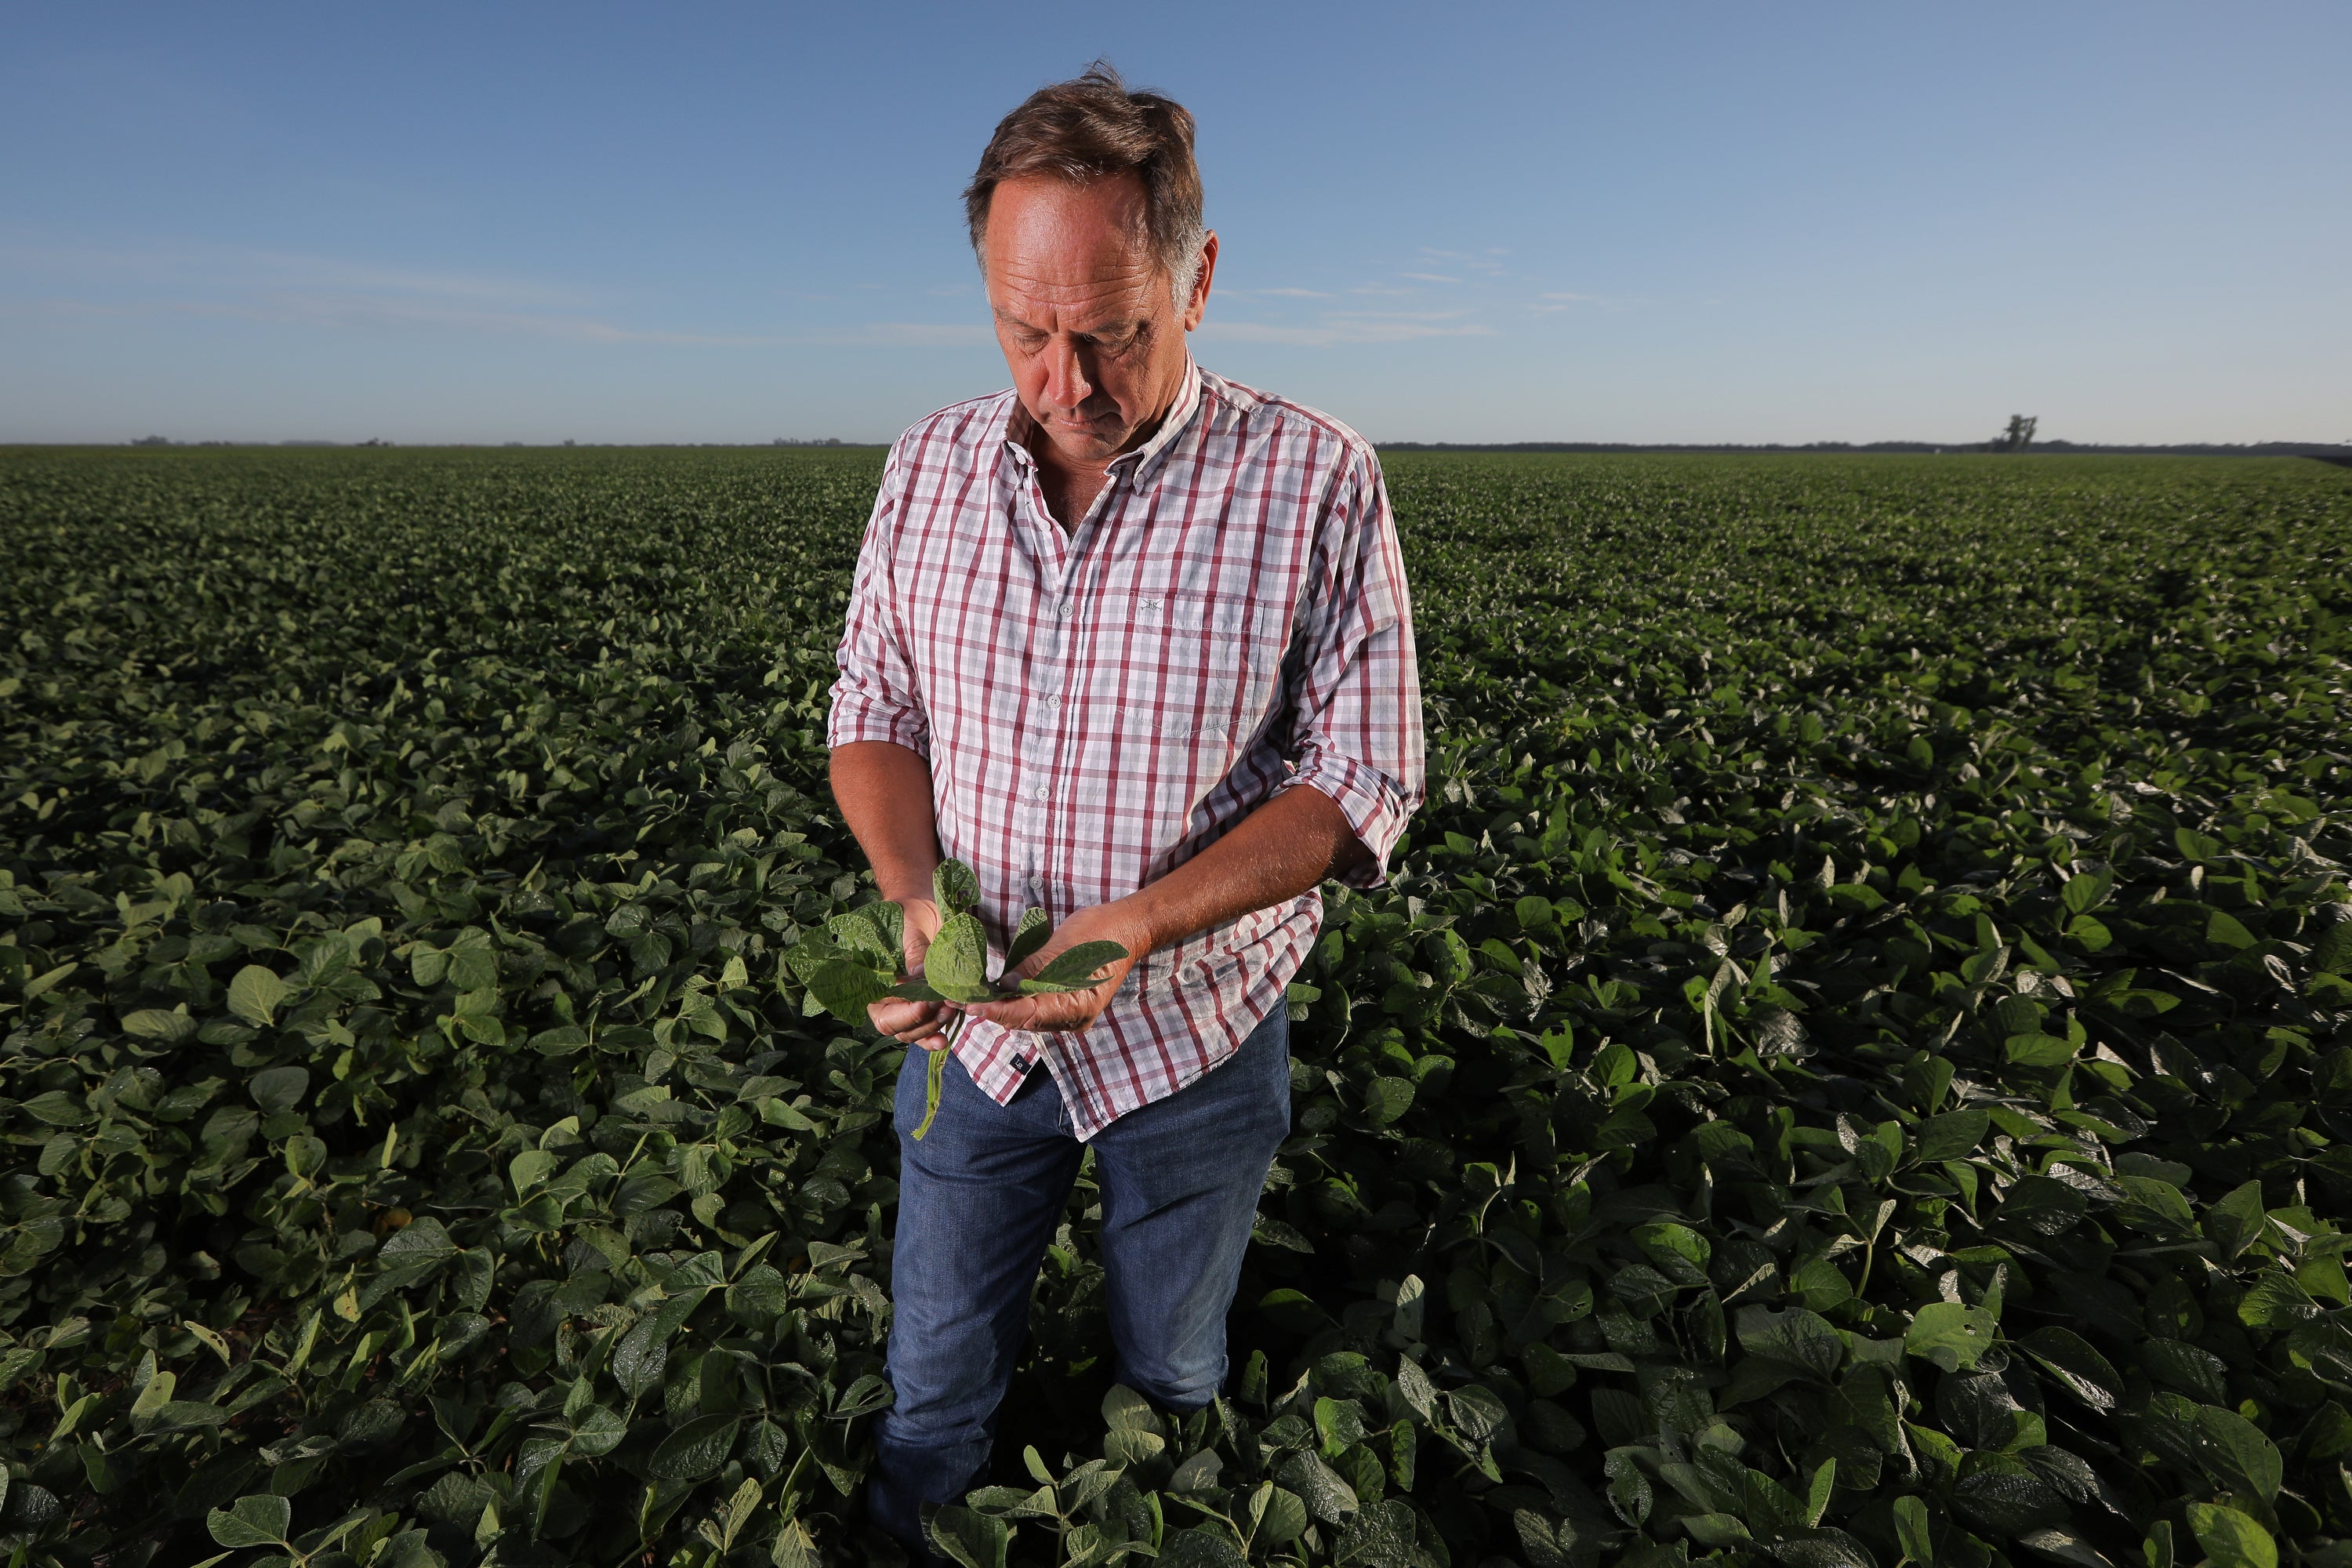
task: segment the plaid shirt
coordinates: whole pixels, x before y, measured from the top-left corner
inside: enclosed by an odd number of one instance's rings
[[[1376,457],[1360,437],[1323,416],[1192,367],[1162,427],[1146,446],[1116,459],[1088,515],[1066,534],[1046,508],[1024,437],[1032,425],[1012,390],[962,403],[926,417],[895,444],[859,558],[833,692],[828,742],[893,742],[929,760],[940,847],[973,867],[998,959],[1010,924],[1033,903],[1055,921],[1136,891],[1201,851],[1277,792],[1309,784],[1333,799],[1372,857],[1348,879],[1373,886],[1423,790],[1423,746],[1413,636],[1398,542]],[[1041,1062],[1059,1085],[1081,1140],[1214,1068],[1277,1005],[1319,931],[1322,904],[1313,890],[1147,953],[1088,1030],[1037,1035],[971,1019],[954,1049],[977,1086],[1003,1104]]]

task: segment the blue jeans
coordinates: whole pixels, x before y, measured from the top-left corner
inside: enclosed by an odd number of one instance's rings
[[[1004,1107],[983,1095],[950,1058],[937,1119],[921,1142],[907,1136],[924,1116],[926,1051],[910,1048],[897,1084],[894,1114],[903,1160],[891,1269],[893,1312],[887,1363],[897,1399],[880,1423],[867,1496],[870,1519],[929,1561],[919,1518],[922,1503],[960,1500],[989,1458],[995,1419],[1024,1340],[1033,1286],[1083,1158],[1058,1087],[1038,1068]],[[1193,1410],[1213,1401],[1226,1375],[1225,1324],[1266,1173],[1290,1122],[1286,1015],[1279,1005],[1232,1057],[1179,1092],[1121,1116],[1091,1140],[1101,1195],[1101,1236],[1109,1321],[1122,1382],[1171,1410]]]

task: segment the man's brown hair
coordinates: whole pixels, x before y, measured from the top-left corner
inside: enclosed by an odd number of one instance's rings
[[[964,195],[971,239],[976,253],[984,255],[986,226],[995,187],[1005,179],[1045,175],[1081,184],[1118,174],[1135,174],[1143,184],[1148,237],[1154,255],[1174,282],[1179,310],[1188,300],[1203,239],[1202,186],[1193,151],[1195,121],[1182,106],[1155,91],[1129,89],[1108,62],[1097,60],[1081,77],[1039,89],[1000,122]]]

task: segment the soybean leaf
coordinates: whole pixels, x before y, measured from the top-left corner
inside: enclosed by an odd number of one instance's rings
[[[256,1026],[267,1026],[274,1021],[276,1007],[288,993],[286,984],[276,973],[263,966],[249,964],[241,969],[230,983],[227,994],[227,1007],[236,1016]]]
[[[866,1010],[871,1004],[891,995],[891,982],[868,964],[849,958],[836,958],[822,963],[808,979],[808,988],[828,1013],[845,1023],[863,1025],[869,1021]]]
[[[1946,1300],[1920,1307],[1904,1341],[1908,1353],[1934,1363],[1948,1374],[1971,1369],[1992,1344],[1998,1330],[1997,1320],[1985,1309]]]
[[[208,1530],[216,1543],[232,1548],[248,1548],[287,1543],[292,1515],[291,1500],[269,1494],[241,1497],[228,1510],[213,1510],[207,1516]]]
[[[1020,983],[1024,993],[1055,993],[1087,989],[1099,983],[1099,973],[1104,967],[1128,958],[1127,950],[1119,944],[1105,941],[1082,942],[1058,954],[1033,976]]]
[[[946,999],[970,1003],[988,1000],[994,994],[987,981],[987,942],[984,930],[976,915],[959,913],[946,920],[926,953],[922,977]]]
[[[1039,949],[1050,937],[1052,928],[1043,909],[1030,908],[1021,916],[1006,949],[1005,967],[1010,972]]]
[[[2247,1514],[2230,1507],[2191,1501],[2186,1508],[2189,1525],[2214,1568],[2278,1568],[2277,1546],[2269,1532]]]
[[[934,896],[943,919],[971,913],[978,909],[980,894],[976,877],[970,866],[959,859],[950,858],[940,862],[934,874]]]

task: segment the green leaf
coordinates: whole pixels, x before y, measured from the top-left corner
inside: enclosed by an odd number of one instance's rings
[[[266,1069],[256,1074],[248,1085],[248,1091],[257,1106],[266,1114],[288,1111],[299,1106],[309,1089],[310,1074],[304,1068],[289,1066]]]
[[[2071,878],[2061,889],[2061,904],[2069,914],[2078,916],[2087,914],[2105,903],[2114,884],[2114,876],[2108,868],[2103,867]]]
[[[1349,1447],[1365,1440],[1366,1431],[1361,1407],[1353,1400],[1337,1400],[1323,1396],[1316,1401],[1313,1409],[1314,1424],[1325,1458],[1335,1458]]]
[[[1246,1568],[1246,1561],[1240,1550],[1226,1537],[1203,1527],[1172,1531],[1162,1545],[1157,1561],[1166,1568]],[[1370,1560],[1359,1554],[1354,1561]]]
[[[2186,1509],[2189,1525],[2213,1568],[2278,1568],[2278,1550],[2269,1532],[2244,1512],[2227,1507],[2190,1501]]]
[[[78,1098],[65,1090],[54,1089],[35,1096],[22,1103],[22,1110],[37,1120],[51,1126],[70,1127],[85,1125],[96,1119]]]
[[[2265,1216],[2261,1182],[2249,1180],[2207,1208],[2201,1226],[2203,1233],[2221,1248],[2224,1258],[2236,1258],[2261,1235]]]
[[[928,1521],[928,1532],[934,1548],[961,1568],[1003,1568],[1013,1531],[1002,1521],[962,1507],[950,1505],[939,1507]]]
[[[58,986],[80,968],[79,963],[68,963],[47,970],[26,984],[22,994],[24,1000],[30,1001]]]
[[[1369,1498],[1342,1529],[1334,1548],[1334,1561],[1342,1563],[1408,1563],[1414,1550],[1416,1532],[1415,1516],[1411,1507],[1402,1500]],[[1211,1559],[1221,1568],[1240,1568],[1244,1561],[1238,1552],[1227,1545],[1225,1556]]]
[[[2197,1411],[2200,1456],[2209,1473],[2234,1490],[2267,1505],[2276,1498],[2284,1479],[2284,1462],[2280,1450],[2251,1422],[2237,1412],[2206,1405]]]
[[[1030,908],[1024,912],[1014,929],[1006,950],[1005,967],[1008,972],[1023,963],[1046,942],[1052,933],[1048,919],[1043,909]]]
[[[227,1510],[213,1510],[207,1516],[207,1527],[215,1543],[234,1549],[287,1544],[293,1508],[289,1499],[268,1494],[241,1497]]]
[[[1750,1542],[1752,1538],[1745,1523],[1736,1515],[1719,1512],[1684,1515],[1678,1522],[1700,1545],[1710,1548],[1735,1547]]]
[[[2226,911],[2216,910],[2210,912],[2204,932],[2205,942],[2213,946],[2234,951],[2252,946],[2257,940],[2240,921]]]
[[[1807,1528],[1818,1527],[1829,1506],[1834,1489],[1837,1464],[1834,1457],[1823,1460],[1815,1469],[1810,1480],[1803,1517]]]
[[[1099,941],[1079,943],[1061,952],[1032,976],[1021,982],[1023,992],[1047,992],[1087,989],[1099,983],[1099,972],[1107,966],[1123,961],[1129,955],[1119,943]]]
[[[2004,1041],[2003,1055],[2006,1061],[2015,1065],[2036,1068],[2053,1068],[2062,1066],[2074,1059],[2078,1049],[2072,1041],[2042,1033],[2034,1032],[2011,1035]]]
[[[1907,1495],[1895,1499],[1892,1506],[1893,1523],[1899,1544],[1906,1559],[1922,1568],[1933,1568],[1936,1557],[1933,1548],[1929,1517],[1925,1502],[1917,1495]]]
[[[959,859],[947,858],[934,871],[934,897],[943,920],[977,911],[980,899],[977,879],[971,867]]]
[[[1966,1109],[1939,1114],[1923,1123],[1918,1132],[1915,1157],[1922,1163],[1936,1163],[1964,1158],[1974,1152],[1990,1127],[1990,1113],[1981,1109]]]
[[[1101,1403],[1100,1411],[1107,1426],[1112,1430],[1137,1430],[1157,1432],[1160,1428],[1159,1417],[1147,1396],[1126,1385],[1115,1384],[1106,1394]]]
[[[2185,1237],[2196,1234],[2196,1219],[2180,1189],[2170,1183],[2150,1175],[2121,1173],[2115,1180],[2126,1196],[2113,1212],[2116,1218],[2126,1226],[2165,1237]]]
[[[2106,1411],[2116,1408],[2124,1393],[2125,1382],[2111,1363],[2083,1338],[2063,1327],[2047,1326],[2035,1330],[2020,1342],[2021,1348],[2056,1379],[2060,1384],[2094,1409]]]
[[[1367,1123],[1375,1127],[1388,1126],[1402,1116],[1412,1104],[1415,1093],[1414,1086],[1410,1080],[1391,1076],[1375,1076],[1366,1087],[1363,1111]]]
[[[666,1436],[646,1461],[648,1472],[659,1481],[684,1482],[698,1480],[716,1473],[725,1464],[740,1427],[740,1417],[727,1415],[709,1415],[695,1417]]]
[[[121,1020],[124,1031],[137,1037],[176,1043],[194,1036],[197,1027],[196,1021],[184,1012],[146,1009],[127,1014]]]
[[[807,980],[808,990],[832,1016],[849,1025],[863,1026],[869,1024],[868,1006],[891,995],[891,982],[866,963],[852,959],[831,959],[818,965]]]
[[[871,905],[832,918],[827,921],[827,931],[842,952],[862,962],[870,962],[871,966],[895,975],[903,963],[903,948],[892,942],[884,920],[871,912],[886,906]]]
[[[1310,1451],[1294,1454],[1279,1469],[1276,1479],[1300,1499],[1314,1518],[1336,1524],[1359,1507],[1358,1495],[1321,1458]]]
[[[961,912],[947,919],[926,953],[923,977],[945,997],[959,1002],[983,1002],[994,995],[987,978],[987,944],[985,931],[977,916]]]
[[[1790,1366],[1825,1382],[1833,1380],[1846,1355],[1845,1341],[1837,1329],[1818,1313],[1799,1306],[1776,1313],[1757,1305],[1740,1309],[1734,1321],[1740,1344],[1751,1354]]]
[[[1301,1497],[1288,1489],[1265,1481],[1253,1496],[1250,1507],[1253,1518],[1252,1541],[1279,1547],[1301,1537],[1309,1524],[1309,1513]]]
[[[1854,1536],[1835,1528],[1813,1528],[1783,1532],[1773,1543],[1772,1554],[1786,1568],[1878,1568],[1866,1548]]]
[[[2319,1317],[2324,1309],[2294,1276],[2273,1270],[2259,1277],[2240,1300],[2237,1310],[2240,1320],[2249,1327],[2276,1331],[2291,1330],[2295,1324]]]
[[[231,982],[227,991],[226,1003],[230,1012],[257,1028],[273,1024],[276,1008],[287,994],[288,987],[278,975],[264,966],[249,964],[241,969]]]
[[[415,1218],[383,1242],[377,1253],[377,1260],[383,1265],[408,1264],[438,1260],[457,1254],[457,1247],[439,1219],[427,1215]]]
[[[2020,1226],[2041,1236],[2056,1236],[2071,1228],[2087,1212],[2087,1199],[2081,1190],[2053,1177],[2030,1174],[2011,1185],[1995,1215],[2002,1223]]]
[[[1986,1309],[1942,1300],[1920,1307],[1904,1341],[1907,1353],[1933,1363],[1948,1373],[1972,1369],[1997,1336],[1998,1320]]]

